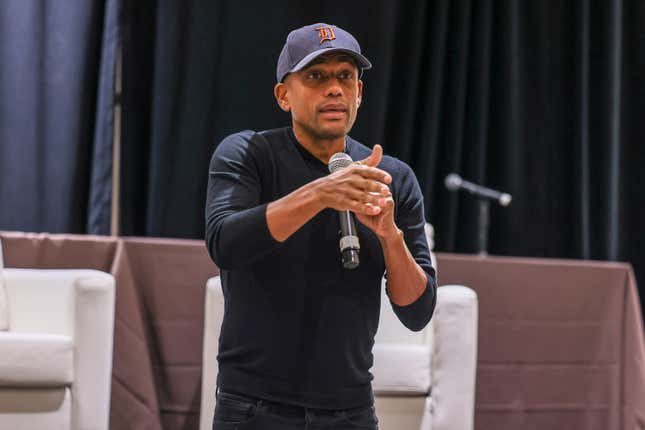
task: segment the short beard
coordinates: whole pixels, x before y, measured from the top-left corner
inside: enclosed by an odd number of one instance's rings
[[[350,126],[346,131],[334,132],[327,132],[316,130],[306,124],[298,122],[298,125],[304,130],[311,136],[318,140],[332,140],[344,137],[348,134],[352,127]]]

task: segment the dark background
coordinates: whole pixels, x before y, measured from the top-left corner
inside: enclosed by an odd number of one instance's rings
[[[450,172],[514,195],[509,208],[492,207],[489,250],[490,254],[630,261],[634,265],[641,285],[645,285],[645,171],[645,50],[645,1],[469,1],[463,0],[423,1],[281,2],[213,0],[111,0],[68,3],[61,22],[50,22],[55,2],[6,1],[0,4],[0,229],[106,234],[110,229],[104,190],[111,190],[110,175],[98,174],[111,166],[110,142],[101,123],[111,124],[111,105],[100,95],[112,89],[114,54],[113,31],[120,30],[123,49],[123,106],[120,233],[126,235],[203,238],[203,209],[209,158],[217,143],[226,135],[244,129],[260,130],[289,124],[289,116],[278,109],[273,99],[275,62],[289,30],[315,22],[331,22],[352,32],[375,67],[364,74],[365,94],[352,136],[370,146],[378,143],[414,168],[424,193],[427,219],[436,227],[436,251],[475,252],[477,233],[477,206],[467,195],[446,192],[442,179]],[[16,28],[14,15],[21,4],[32,4],[24,24]],[[77,87],[75,99],[61,107],[69,92],[55,93],[68,86]],[[59,39],[79,48],[62,51],[51,45]],[[83,66],[60,72],[53,63],[79,63]],[[19,90],[35,81],[29,93]],[[28,44],[22,49],[14,49],[17,42]],[[119,9],[118,20],[110,12]]]

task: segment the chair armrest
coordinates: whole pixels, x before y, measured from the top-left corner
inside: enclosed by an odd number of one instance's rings
[[[215,276],[207,281],[206,289],[205,310],[205,320],[203,346],[201,407],[200,426],[200,430],[211,430],[214,412],[216,383],[218,371],[218,364],[217,359],[221,326],[224,314],[224,299],[220,276]]]
[[[8,330],[8,321],[6,299],[7,301],[5,292],[3,271],[4,267],[3,252],[2,242],[0,238],[0,331]]]
[[[433,429],[472,430],[474,421],[475,380],[477,357],[478,304],[476,293],[468,287],[456,285],[447,285],[438,288],[437,302],[434,319],[434,342],[432,378],[432,395],[434,406]]]
[[[6,268],[3,272],[7,302],[7,310],[9,322],[9,330],[16,332],[31,332],[64,335],[74,338],[75,324],[75,307],[77,287],[85,278],[101,278],[108,282],[114,282],[111,275],[95,270],[55,270]]]
[[[111,390],[115,304],[115,281],[111,274],[99,272],[90,276],[79,277],[76,281],[74,348],[74,366],[75,378],[72,388],[72,429],[108,430]]]
[[[3,269],[8,302],[9,330],[13,332],[24,332],[57,334],[72,337],[74,345],[74,373],[72,387],[72,429],[96,429],[107,430],[109,417],[110,388],[112,369],[113,341],[115,302],[115,281],[112,275],[96,270],[84,270]]]

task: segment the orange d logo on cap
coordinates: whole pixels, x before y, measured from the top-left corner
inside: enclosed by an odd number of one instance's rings
[[[318,33],[320,41],[320,45],[321,44],[325,41],[331,41],[336,39],[336,37],[334,31],[332,27],[318,27],[314,29],[319,32]]]
[[[362,55],[359,43],[350,33],[340,27],[325,23],[318,22],[292,30],[287,36],[286,41],[280,53],[276,67],[276,82],[282,82],[287,74],[301,70],[319,56],[329,52],[340,51],[353,57],[356,62],[360,72],[372,67],[370,61]]]

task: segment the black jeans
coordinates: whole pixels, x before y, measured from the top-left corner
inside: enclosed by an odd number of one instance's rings
[[[369,406],[351,409],[339,410],[314,409],[276,403],[263,400],[250,398],[242,395],[224,392],[218,389],[216,396],[216,404],[213,425],[213,430],[339,430],[353,430],[357,429],[378,430],[378,420],[375,414],[375,406]]]

